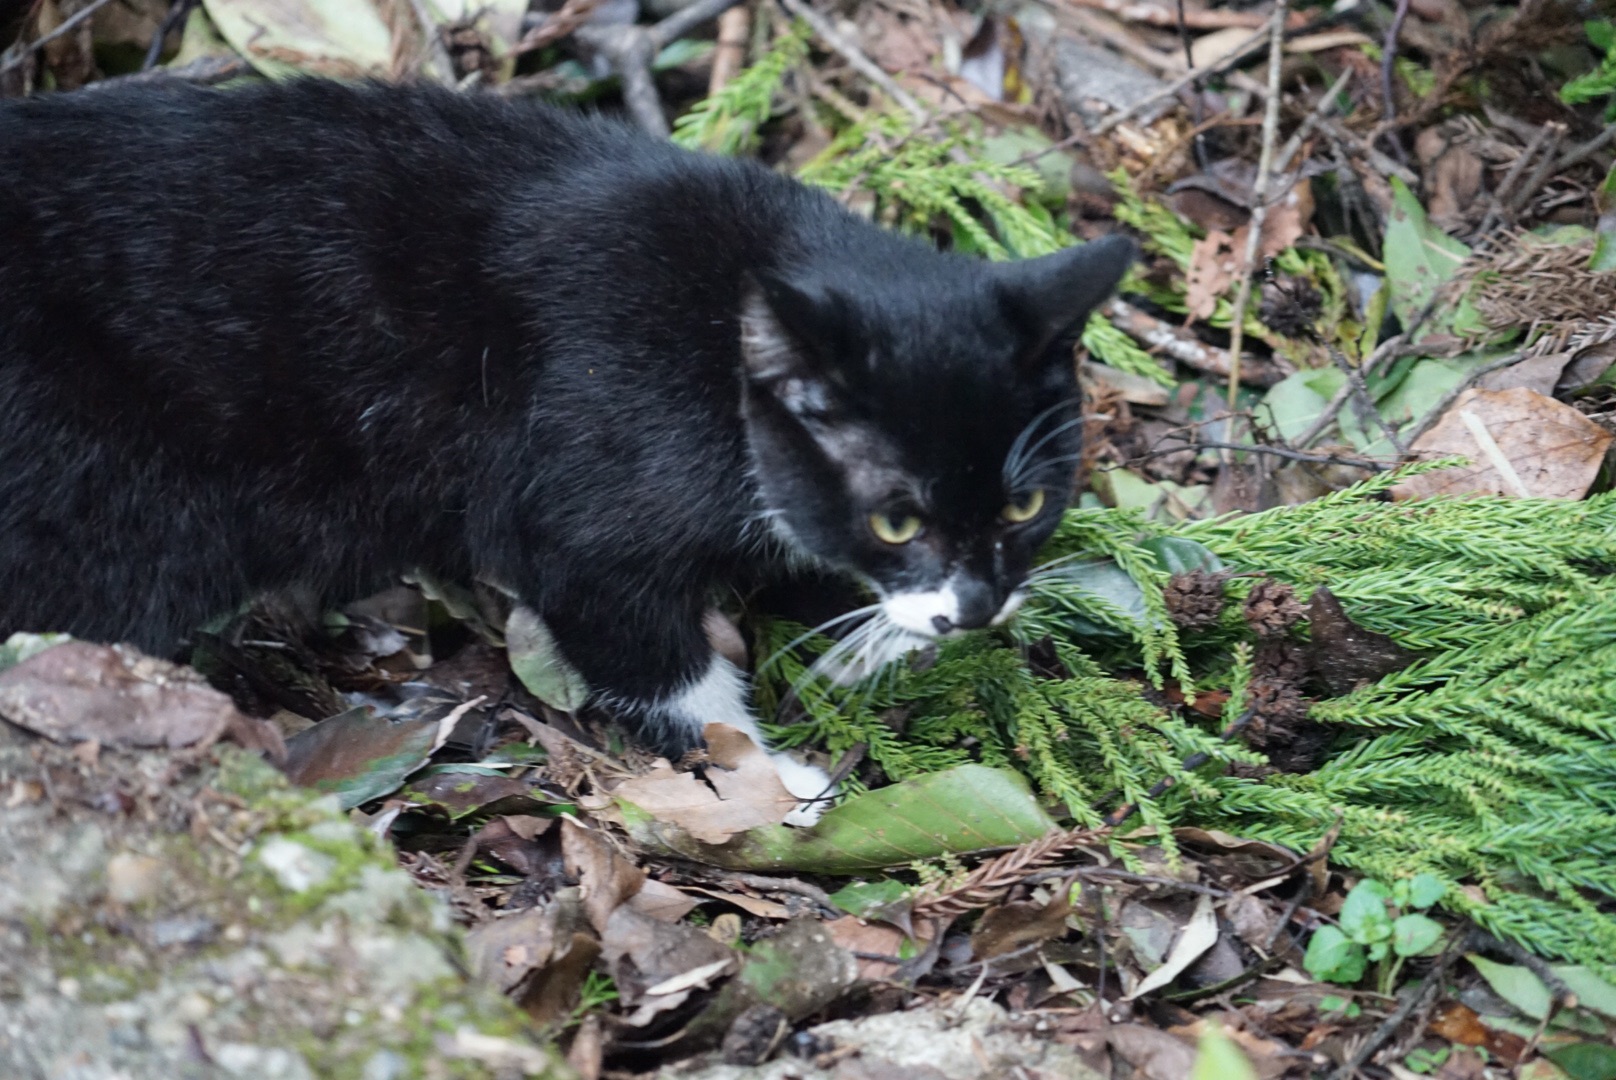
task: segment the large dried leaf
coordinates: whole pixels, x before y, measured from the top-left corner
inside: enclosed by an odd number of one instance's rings
[[[726,725],[710,724],[705,730],[710,762],[703,778],[689,772],[677,772],[663,759],[649,774],[624,782],[611,792],[618,805],[631,806],[666,827],[705,845],[719,845],[756,826],[780,825],[799,802],[781,783],[778,773],[766,753],[745,734]]]
[[[1057,826],[1034,797],[1025,779],[1013,771],[972,764],[920,777],[850,798],[807,829],[771,825],[754,828],[718,845],[702,843],[682,828],[662,822],[629,801],[618,800],[619,814],[634,840],[646,848],[732,869],[811,870],[822,873],[849,873],[961,853],[1014,846],[1042,837]]]
[[[144,655],[133,648],[68,641],[37,652],[0,673],[0,716],[56,741],[94,740],[105,745],[178,747],[212,742],[233,725],[245,721],[228,696],[212,688],[194,670]]]
[[[1392,490],[1394,497],[1405,499],[1436,495],[1484,494],[1523,497],[1577,499],[1585,495],[1597,476],[1613,435],[1573,408],[1527,388],[1496,391],[1470,389],[1460,396],[1436,425],[1414,442],[1411,449],[1427,459],[1463,455],[1470,464],[1412,476]]]
[[[222,36],[263,75],[279,78],[308,74],[345,79],[387,76],[392,62],[392,36],[380,9],[368,0],[204,0],[205,9]]]

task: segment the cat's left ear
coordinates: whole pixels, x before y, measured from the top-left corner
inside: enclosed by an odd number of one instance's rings
[[[1134,243],[1125,236],[1112,235],[1042,257],[994,265],[1001,293],[1014,318],[1029,339],[1028,356],[1041,356],[1052,342],[1073,330],[1091,311],[1110,296],[1137,255]]]

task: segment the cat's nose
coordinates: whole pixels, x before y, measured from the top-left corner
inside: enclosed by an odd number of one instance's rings
[[[968,579],[956,583],[955,588],[958,610],[950,622],[950,629],[969,630],[987,626],[1000,607],[999,601],[990,585],[983,581]]]
[[[942,615],[938,615],[933,617],[931,621],[933,626],[939,635],[946,635],[954,629],[954,623],[947,617]]]

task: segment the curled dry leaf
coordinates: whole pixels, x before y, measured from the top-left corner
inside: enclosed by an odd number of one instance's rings
[[[564,1017],[601,948],[585,916],[578,889],[566,887],[539,906],[480,924],[467,932],[467,950],[473,969],[485,980],[505,991],[541,1023]]]
[[[745,734],[726,725],[711,724],[705,729],[710,765],[705,771],[705,780],[690,772],[678,772],[664,759],[648,774],[619,784],[611,794],[621,804],[628,804],[664,825],[675,827],[700,843],[717,845],[753,828],[782,823],[798,801],[786,790],[766,753]]]
[[[45,649],[0,673],[0,715],[18,725],[57,741],[93,740],[105,746],[179,747],[211,743],[233,725],[246,729],[251,726],[226,695],[208,686],[194,670],[145,655],[132,648],[71,641]]]
[[[396,790],[409,775],[421,767],[448,737],[465,710],[459,707],[439,717],[393,718],[378,713],[368,706],[358,706],[311,726],[287,741],[286,775],[293,783],[336,795],[345,810]]]
[[[972,951],[975,959],[984,960],[1014,952],[1022,948],[1064,936],[1067,930],[1066,920],[1071,913],[1070,891],[1062,887],[1048,903],[1018,901],[992,908],[985,913],[971,934]]]
[[[1407,499],[1438,495],[1482,494],[1521,497],[1579,499],[1585,495],[1596,478],[1614,436],[1571,406],[1532,390],[1519,388],[1497,391],[1471,389],[1464,392],[1433,427],[1417,439],[1410,449],[1427,459],[1456,455],[1468,458],[1470,464],[1412,476],[1392,489],[1394,498]]]

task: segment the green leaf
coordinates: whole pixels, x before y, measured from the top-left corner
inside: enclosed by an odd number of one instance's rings
[[[909,887],[901,881],[886,879],[874,882],[854,882],[831,894],[829,899],[838,907],[852,915],[864,917],[901,901],[908,895]]]
[[[1411,913],[1399,917],[1393,924],[1393,948],[1397,955],[1407,957],[1425,954],[1439,943],[1446,929],[1441,924],[1424,915]]]
[[[1223,569],[1224,563],[1206,546],[1196,541],[1170,536],[1151,537],[1140,542],[1139,546],[1153,553],[1164,571],[1174,574],[1197,570],[1213,572]]]
[[[1253,1066],[1233,1040],[1215,1023],[1208,1023],[1199,1042],[1197,1056],[1189,1080],[1257,1080],[1257,1074]]]
[[[1587,20],[1584,25],[1585,33],[1590,43],[1603,52],[1610,52],[1616,44],[1616,25],[1608,20]]]
[[[1499,963],[1478,955],[1466,956],[1493,990],[1497,994],[1522,1013],[1536,1021],[1547,1017],[1552,995],[1539,978],[1527,968]]]
[[[1436,297],[1438,288],[1451,277],[1470,252],[1469,248],[1432,225],[1417,198],[1400,179],[1393,177],[1390,182],[1393,192],[1393,206],[1388,219],[1383,250],[1391,308],[1405,327],[1411,325],[1416,315]],[[1451,324],[1451,313],[1434,313],[1426,325],[1426,330],[1443,329]]]
[[[771,826],[750,830],[719,846],[702,844],[620,800],[625,825],[634,841],[648,847],[730,869],[810,870],[822,873],[852,873],[956,854],[1017,845],[1042,837],[1058,827],[1036,800],[1024,778],[1011,770],[972,764],[925,775],[853,797],[826,813],[811,829]]]
[[[562,657],[551,633],[537,614],[525,606],[519,604],[512,612],[507,622],[505,634],[511,669],[530,693],[546,704],[561,711],[570,712],[580,709],[589,696],[588,688],[582,676]]]
[[[1616,166],[1613,166],[1595,193],[1595,203],[1598,214],[1595,247],[1589,263],[1589,269],[1593,271],[1606,271],[1616,269]]]
[[[1391,936],[1391,923],[1386,904],[1391,898],[1390,891],[1379,881],[1367,879],[1362,881],[1348,893],[1338,917],[1342,931],[1355,940],[1365,944],[1386,939]]]
[[[1581,1006],[1612,1019],[1616,1019],[1616,986],[1602,979],[1587,968],[1579,965],[1554,966],[1552,969],[1577,996]]]
[[[1363,946],[1345,936],[1339,928],[1331,925],[1324,925],[1314,932],[1304,956],[1304,967],[1316,979],[1343,984],[1351,984],[1361,979],[1367,966]]]
[[[1546,1051],[1546,1056],[1573,1080],[1616,1080],[1616,1047],[1594,1043],[1577,1043]]]
[[[1282,441],[1290,442],[1307,430],[1324,411],[1329,401],[1345,382],[1345,376],[1335,367],[1297,372],[1271,387],[1263,397],[1259,410],[1268,414],[1264,417]]]
[[[1408,879],[1408,906],[1417,909],[1426,909],[1439,901],[1446,895],[1447,886],[1441,879],[1429,873],[1421,872]]]

